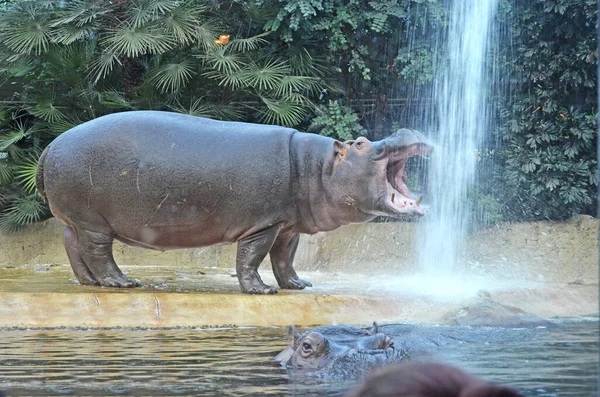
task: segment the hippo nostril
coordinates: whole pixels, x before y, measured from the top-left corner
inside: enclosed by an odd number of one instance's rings
[[[395,194],[393,193],[392,192],[391,201],[394,202],[395,198]]]

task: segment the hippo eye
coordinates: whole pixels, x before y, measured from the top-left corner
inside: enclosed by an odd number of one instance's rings
[[[364,142],[362,141],[358,141],[360,142],[356,142],[355,144],[358,149],[362,148],[364,146]]]
[[[306,342],[305,341],[302,345],[303,350],[307,352],[311,351],[312,349],[312,347],[310,343]]]

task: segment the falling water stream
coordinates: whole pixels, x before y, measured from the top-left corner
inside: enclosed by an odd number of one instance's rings
[[[430,161],[429,192],[431,209],[425,222],[420,240],[419,257],[420,266],[426,275],[451,276],[457,264],[467,228],[468,206],[467,194],[473,183],[477,160],[477,151],[484,136],[489,131],[488,88],[491,84],[487,77],[485,59],[490,42],[492,22],[498,5],[498,0],[460,0],[452,5],[449,23],[442,35],[440,50],[447,55],[447,64],[434,80],[433,91],[437,112],[432,130],[437,131],[436,148]]]

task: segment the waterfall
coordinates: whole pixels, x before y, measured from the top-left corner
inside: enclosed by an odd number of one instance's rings
[[[486,66],[486,55],[490,44],[491,28],[499,0],[454,0],[448,24],[440,39],[442,53],[446,55],[447,63],[434,79],[433,88],[433,101],[436,111],[435,120],[430,129],[437,132],[437,146],[430,160],[428,194],[431,206],[419,237],[419,267],[426,273],[441,276],[452,274],[459,259],[468,226],[467,222],[469,211],[467,193],[473,186],[479,148],[484,136],[490,132],[488,90],[491,85]]]

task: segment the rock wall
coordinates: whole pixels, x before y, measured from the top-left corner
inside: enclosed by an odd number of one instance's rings
[[[505,224],[499,227],[474,232],[469,238],[461,271],[498,277],[517,277],[524,280],[569,283],[598,283],[598,220],[588,216],[580,216],[565,222],[544,222]],[[331,232],[302,237],[296,260],[296,268],[300,270],[379,274],[383,271],[396,274],[416,271],[416,249],[419,223],[413,222],[375,223],[346,226]],[[10,235],[0,235],[0,266],[12,266],[24,264],[68,264],[62,243],[62,226],[57,220],[51,219],[32,226],[22,233]],[[195,249],[161,252],[127,246],[115,241],[115,259],[123,266],[207,267],[230,268],[235,266],[235,245],[224,245]],[[263,266],[268,266],[268,258]]]

